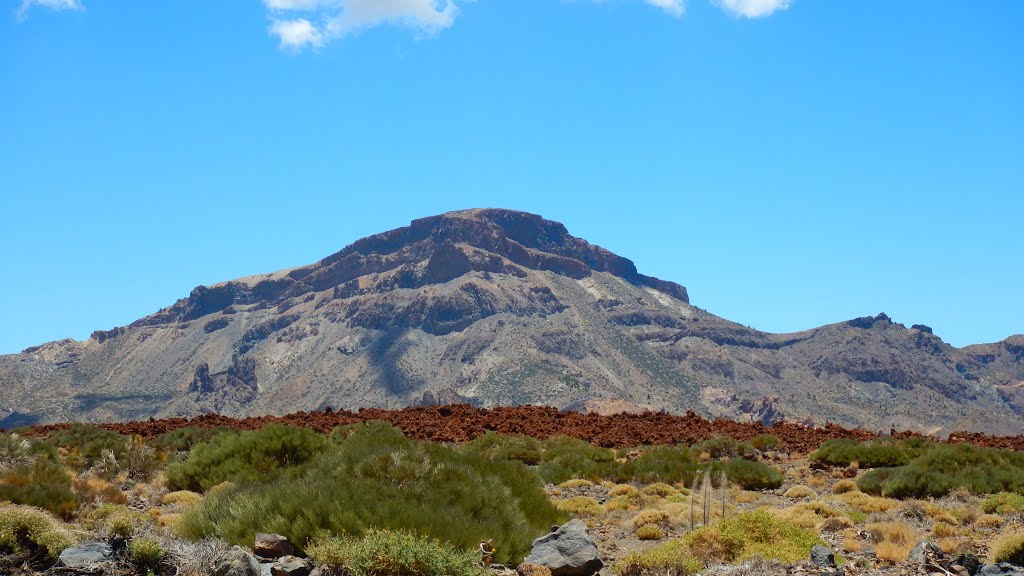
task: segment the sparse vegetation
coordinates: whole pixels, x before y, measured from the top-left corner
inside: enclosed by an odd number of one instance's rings
[[[460,548],[404,531],[369,529],[360,537],[336,537],[318,538],[309,545],[307,550],[310,557],[320,565],[343,569],[353,576],[482,576],[487,572],[480,566],[479,558],[472,548]]]
[[[0,551],[15,552],[20,550],[23,542],[21,538],[27,538],[28,542],[47,553],[50,557],[55,558],[60,552],[76,543],[78,536],[74,531],[46,512],[34,507],[0,503]]]
[[[1006,562],[1020,566],[1024,566],[1024,533],[1015,532],[1003,535],[994,542],[991,548],[988,560],[992,563]]]

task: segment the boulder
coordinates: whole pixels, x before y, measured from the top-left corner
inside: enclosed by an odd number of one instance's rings
[[[941,549],[933,543],[927,540],[922,540],[912,549],[907,558],[907,562],[919,564],[931,559],[940,560],[945,556]]]
[[[810,552],[810,558],[812,563],[817,566],[825,568],[837,566],[836,565],[834,554],[832,550],[827,547],[820,545],[814,545]]]
[[[543,566],[551,570],[552,576],[593,576],[605,565],[599,556],[597,546],[588,533],[585,523],[578,519],[574,519],[550,533],[535,540],[530,553],[524,561],[525,564]]]
[[[313,568],[312,564],[309,560],[289,555],[281,558],[273,564],[271,572],[273,576],[309,576]]]
[[[66,549],[60,553],[58,560],[61,565],[71,568],[88,568],[104,562],[110,559],[113,555],[112,547],[106,543],[98,542],[96,543],[90,543]]]
[[[238,546],[234,546],[219,555],[215,562],[214,576],[261,576],[261,570],[260,565],[256,558],[244,549]]]
[[[1000,563],[997,565],[983,565],[977,573],[977,576],[1024,576],[1024,567],[1017,566],[1007,563]]]
[[[293,546],[287,537],[276,534],[257,533],[255,537],[255,542],[253,548],[254,555],[266,558],[278,558],[294,554]]]
[[[975,555],[971,554],[959,554],[953,559],[952,564],[954,566],[961,566],[972,576],[978,573],[981,567],[981,563]]]

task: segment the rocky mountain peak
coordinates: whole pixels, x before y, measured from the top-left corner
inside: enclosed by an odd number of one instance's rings
[[[597,272],[608,273],[637,286],[654,288],[684,302],[688,302],[687,290],[680,285],[639,274],[632,261],[569,234],[564,225],[530,213],[500,209],[469,209],[415,220],[408,226],[360,239],[338,252],[312,265],[210,286],[197,286],[190,295],[171,306],[133,324],[139,326],[186,322],[239,305],[291,306],[299,299],[329,290],[336,300],[446,283],[472,272],[490,273],[524,277],[531,271],[545,271],[576,279],[586,278]],[[101,333],[104,338],[116,336],[115,330]]]

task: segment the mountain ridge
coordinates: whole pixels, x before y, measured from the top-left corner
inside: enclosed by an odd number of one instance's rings
[[[471,209],[418,219],[406,226],[364,238],[315,263],[195,288],[186,298],[126,326],[95,331],[87,342],[56,341],[0,357],[0,385],[14,392],[0,407],[0,425],[71,420],[119,420],[218,412],[239,416],[337,406],[390,408],[445,401],[463,401],[483,406],[530,403],[587,410],[667,410],[772,422],[782,417],[880,429],[892,427],[938,432],[960,429],[993,433],[1019,433],[1024,426],[1024,335],[1012,336],[1000,342],[956,348],[942,341],[926,325],[903,326],[882,313],[788,334],[761,333],[691,306],[685,286],[640,274],[631,260],[572,236],[563,225],[533,214],[499,209]]]

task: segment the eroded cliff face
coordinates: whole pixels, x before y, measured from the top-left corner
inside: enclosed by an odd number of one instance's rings
[[[86,342],[62,341],[28,349],[21,354],[0,357],[0,386],[12,392],[0,403],[0,426],[67,419],[120,420],[216,411],[236,415],[288,412],[334,406],[351,408],[459,401],[487,406],[530,403],[585,410],[670,410],[766,421],[807,419],[886,429],[892,426],[928,430],[977,429],[992,432],[1020,432],[1024,417],[1024,337],[961,349],[951,348],[922,324],[907,328],[882,314],[788,335],[762,333],[722,319],[690,305],[685,287],[639,274],[631,261],[570,235],[562,225],[531,214],[504,210],[469,210],[416,220],[409,226],[362,239],[313,265],[193,289],[189,296],[130,325],[96,333]]]

